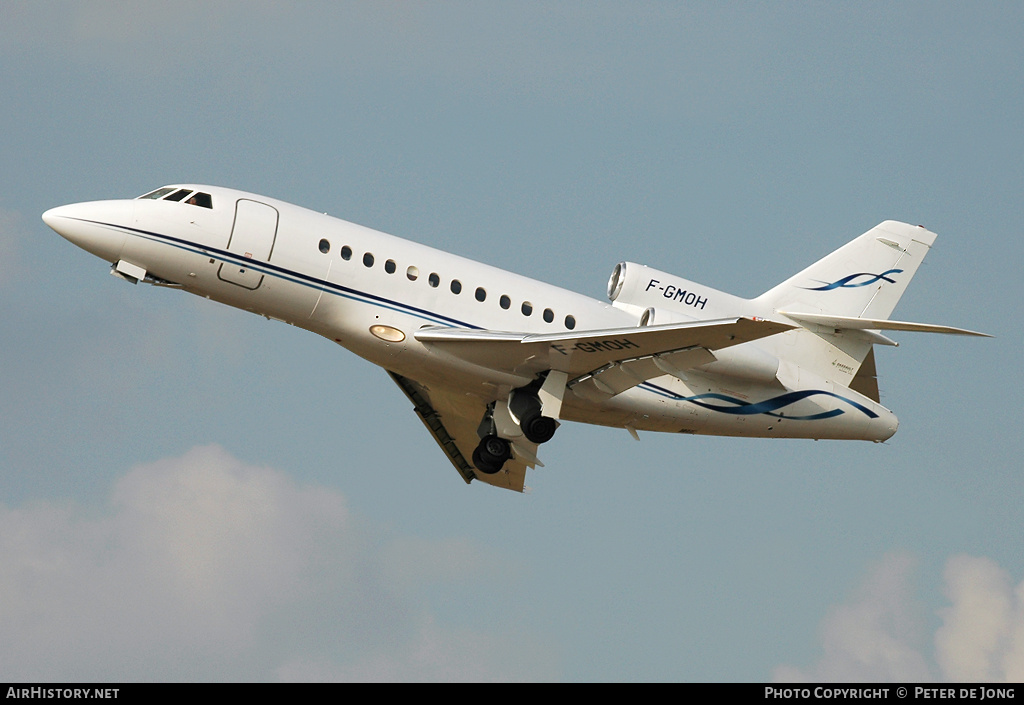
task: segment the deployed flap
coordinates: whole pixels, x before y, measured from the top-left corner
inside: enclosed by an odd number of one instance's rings
[[[809,323],[839,330],[889,330],[923,332],[990,337],[990,335],[965,329],[939,325],[889,320],[839,316],[828,314],[813,314],[809,313],[780,311],[779,313],[801,323]]]
[[[691,349],[716,350],[776,334],[795,327],[788,324],[760,319],[728,318],[650,326],[542,334],[529,334],[449,328],[424,328],[414,333],[416,340],[434,345],[448,353],[475,364],[508,373],[534,375],[546,370],[562,371],[572,378],[599,370],[609,364]]]
[[[440,447],[467,483],[475,479],[496,486],[520,492],[524,492],[526,468],[539,463],[536,458],[536,446],[523,439],[517,439],[513,444],[513,457],[506,462],[502,470],[494,474],[487,474],[476,470],[471,463],[472,454],[480,440],[476,431],[489,401],[477,396],[463,394],[454,390],[436,387],[428,387],[403,376],[389,372],[391,377],[414,404],[414,409]]]
[[[569,386],[576,395],[597,401],[610,398],[647,380],[669,374],[686,380],[685,370],[715,361],[715,356],[704,347],[695,347],[682,350],[611,363],[571,381]]]

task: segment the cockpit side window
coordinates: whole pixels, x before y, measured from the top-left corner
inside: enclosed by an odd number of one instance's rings
[[[213,208],[212,198],[210,194],[201,192],[194,192],[190,189],[170,186],[171,187],[163,187],[139,197],[137,200],[164,200],[178,202],[184,201],[188,204],[209,209]],[[184,199],[188,196],[187,200]]]
[[[191,189],[179,189],[172,194],[166,197],[164,200],[173,201],[181,201],[186,196],[192,192]]]
[[[205,208],[211,209],[213,208],[211,195],[209,194],[201,192],[195,192],[187,201],[189,204]]]
[[[173,187],[164,187],[138,197],[138,200],[151,199],[155,200],[161,198],[171,192],[175,190]]]

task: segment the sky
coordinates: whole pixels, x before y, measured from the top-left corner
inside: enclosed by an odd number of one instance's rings
[[[7,681],[449,681],[1019,681],[1024,679],[1024,443],[1019,432],[1021,329],[1012,316],[1024,294],[1024,130],[1024,7],[1020,3],[302,2],[4,1],[0,47],[0,674]],[[885,444],[676,436],[564,424],[520,495],[462,481],[384,371],[309,333],[174,291],[128,284],[48,229],[38,216],[49,207],[80,201],[132,197],[182,181],[230,186],[275,197],[600,298],[616,262],[637,261],[742,296],[755,296],[887,218],[923,224],[940,236],[893,317],[984,330],[994,339],[899,333],[900,347],[876,351],[883,402],[901,418],[900,431]]]

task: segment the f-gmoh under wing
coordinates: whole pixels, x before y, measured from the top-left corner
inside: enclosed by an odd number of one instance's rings
[[[526,469],[541,464],[536,458],[537,446],[521,437],[512,441],[512,456],[498,473],[488,474],[476,471],[470,461],[474,449],[480,441],[476,430],[484,415],[488,402],[480,397],[460,393],[450,389],[434,386],[429,387],[389,371],[391,377],[413,403],[414,409],[443,451],[467,483],[475,479],[496,486],[520,492],[524,492]]]
[[[637,327],[567,332],[552,334],[535,334],[434,327],[421,329],[414,334],[417,340],[433,345],[458,358],[498,371],[521,375],[532,376],[548,370],[564,371],[572,378],[594,372],[610,364],[699,348],[711,351],[770,336],[796,327],[773,321],[740,317]]]

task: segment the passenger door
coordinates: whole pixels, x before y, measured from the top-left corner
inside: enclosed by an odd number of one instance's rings
[[[236,204],[235,216],[230,239],[228,245],[228,252],[238,257],[222,264],[218,274],[220,279],[251,290],[258,288],[262,282],[265,272],[258,264],[268,262],[272,253],[278,227],[279,215],[276,209],[266,204],[248,199],[239,199]]]

